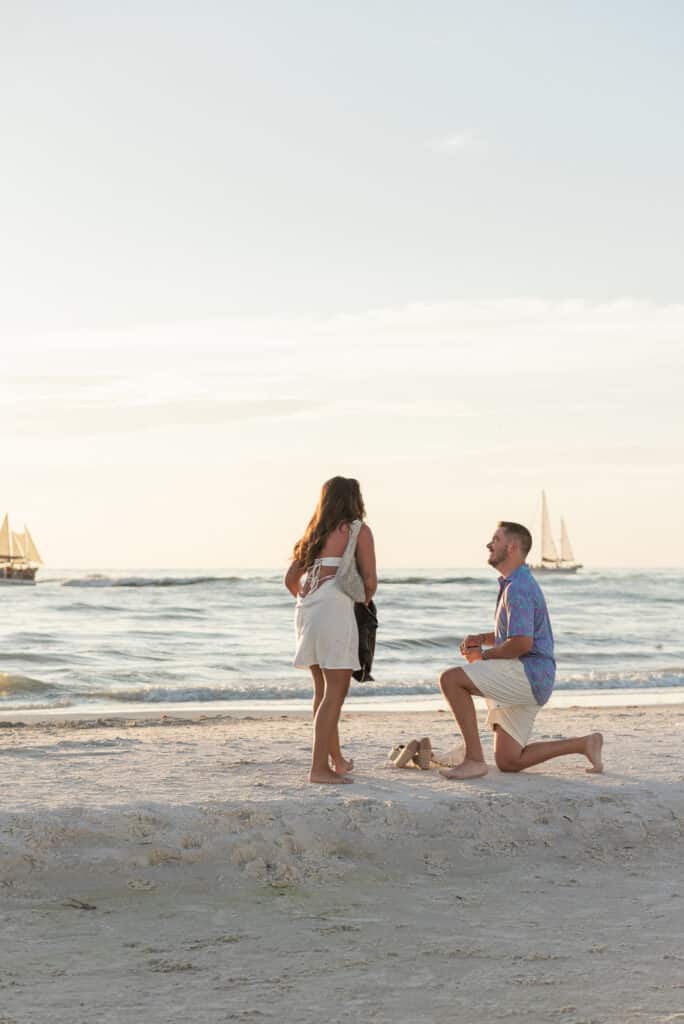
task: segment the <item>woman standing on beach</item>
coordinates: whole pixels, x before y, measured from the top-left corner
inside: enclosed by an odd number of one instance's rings
[[[371,600],[377,587],[374,541],[370,528],[363,522],[365,511],[359,483],[354,479],[337,476],[324,483],[316,509],[302,537],[294,546],[293,559],[285,578],[285,585],[296,599],[295,621],[296,641],[295,667],[311,669],[314,689],[314,732],[310,783],[342,783],[351,781],[348,775],[354,765],[343,757],[340,747],[338,728],[340,713],[349,688],[352,672],[359,669],[359,641],[353,599],[334,581],[348,544],[355,544],[355,561],[363,583],[366,604]]]

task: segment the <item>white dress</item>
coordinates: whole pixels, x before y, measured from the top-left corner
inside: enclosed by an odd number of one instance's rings
[[[307,577],[309,588],[305,596],[297,598],[295,613],[296,650],[294,662],[296,668],[307,668],[314,665],[329,669],[344,669],[355,671],[361,668],[358,655],[359,640],[353,600],[336,585],[334,576],[319,579],[320,567],[338,567],[343,559],[329,557],[316,560]]]

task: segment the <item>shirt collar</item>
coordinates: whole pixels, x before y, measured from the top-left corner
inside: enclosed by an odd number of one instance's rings
[[[499,576],[498,580],[500,589],[509,584],[515,579],[529,571],[527,564],[523,563],[507,577]]]

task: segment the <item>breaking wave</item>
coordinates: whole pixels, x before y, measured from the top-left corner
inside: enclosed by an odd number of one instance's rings
[[[150,576],[109,576],[104,574],[94,573],[89,575],[72,578],[55,579],[47,582],[55,582],[67,587],[97,588],[116,587],[156,587],[193,586],[213,584],[266,583],[281,582],[281,576],[242,576],[232,575],[222,576],[210,575],[158,577]],[[480,585],[488,583],[485,579],[465,575],[461,576],[430,577],[408,575],[381,579],[382,587],[404,585],[422,586],[443,585]]]
[[[273,684],[256,687],[246,686],[220,687],[193,687],[175,688],[147,686],[81,692],[71,695],[74,702],[171,704],[181,702],[204,702],[265,701],[302,699],[309,701],[312,693],[310,684]],[[409,685],[399,683],[393,684],[368,682],[356,685],[353,692],[355,696],[399,696],[431,694],[437,692],[435,680],[425,680]]]
[[[382,640],[383,648],[392,650],[407,651],[423,649],[448,649],[457,651],[462,638],[457,638],[456,635],[438,635],[434,636],[428,636]]]
[[[18,674],[13,674],[4,672],[0,672],[0,697],[13,697],[18,696],[29,697],[33,695],[43,694],[54,690],[53,686],[36,679]]]
[[[673,667],[646,671],[625,669],[610,671],[595,670],[583,673],[560,671],[555,686],[555,690],[611,689],[641,689],[677,687],[684,686],[684,666]]]
[[[66,708],[70,706],[91,704],[102,705],[143,704],[172,706],[181,703],[231,703],[245,701],[311,700],[310,684],[287,681],[237,686],[184,686],[176,687],[145,685],[106,689],[98,688],[66,691],[25,677],[0,674],[0,696],[17,698],[21,705],[35,708]],[[648,673],[639,672],[570,674],[556,683],[555,690],[559,692],[591,690],[633,690],[665,689],[684,686],[684,668],[680,670],[665,670]],[[409,682],[380,680],[352,685],[352,696],[404,698],[440,695],[436,678],[423,678]]]
[[[407,576],[401,577],[382,578],[381,583],[382,587],[396,585],[428,585],[459,584],[487,584],[487,580],[483,578],[478,578],[470,576],[429,577],[421,576]]]
[[[71,587],[105,588],[110,587],[158,587],[195,586],[205,584],[214,584],[248,582],[249,578],[234,576],[162,577],[111,577],[98,574],[94,574],[89,576],[65,580],[61,585]]]

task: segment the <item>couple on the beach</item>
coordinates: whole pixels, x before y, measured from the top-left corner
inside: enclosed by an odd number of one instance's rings
[[[567,739],[528,743],[538,709],[549,700],[555,679],[553,636],[543,593],[525,562],[532,544],[531,532],[520,524],[501,521],[488,544],[488,563],[500,573],[494,630],[466,636],[459,649],[468,664],[448,669],[440,676],[440,687],[461,731],[465,746],[463,762],[441,773],[448,779],[470,779],[485,775],[488,769],[481,746],[473,695],[485,697],[489,712],[487,722],[494,731],[495,762],[500,771],[517,772],[559,756],[582,753],[589,761],[589,772],[602,772],[602,736],[598,733]],[[343,757],[337,728],[353,672],[359,669],[359,638],[354,602],[369,604],[378,586],[373,535],[365,521],[365,509],[358,480],[337,476],[323,484],[318,505],[301,539],[294,545],[293,558],[284,582],[295,599],[296,667],[310,669],[314,687],[314,721],[312,762],[309,780],[313,783],[349,783],[353,763]]]

